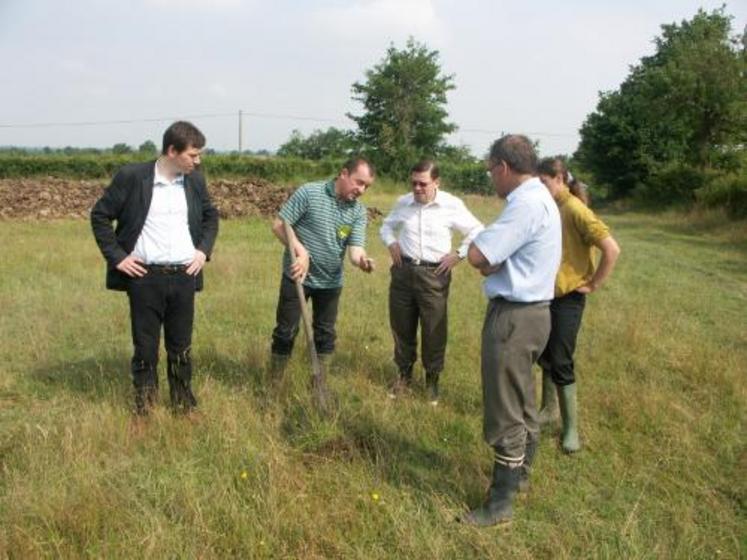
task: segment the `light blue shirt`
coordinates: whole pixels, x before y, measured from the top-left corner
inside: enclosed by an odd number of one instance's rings
[[[502,264],[498,271],[488,276],[484,282],[484,292],[489,299],[500,297],[510,301],[530,303],[553,300],[555,279],[561,261],[562,245],[561,221],[557,205],[547,189],[538,178],[531,178],[520,185],[507,196],[506,205],[497,220],[488,226],[475,238],[474,243],[492,266]]]

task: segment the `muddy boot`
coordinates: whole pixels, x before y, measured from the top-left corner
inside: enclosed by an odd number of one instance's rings
[[[278,385],[282,380],[285,374],[290,357],[290,355],[283,354],[271,353],[268,370],[269,374],[269,380],[272,385]]]
[[[439,373],[430,373],[426,372],[426,393],[429,404],[433,406],[437,406],[439,401],[439,389],[438,385],[439,379]]]
[[[523,493],[528,492],[530,484],[530,476],[534,459],[536,454],[539,442],[538,436],[530,436],[528,433],[527,438],[524,460],[521,466],[518,468],[519,472],[519,480],[518,491]]]
[[[556,385],[553,382],[549,371],[543,369],[542,382],[542,399],[541,406],[538,417],[539,425],[544,426],[554,423],[558,417],[558,406]]]
[[[329,374],[331,369],[332,357],[333,356],[330,352],[326,354],[316,354],[322,371],[322,375],[325,376]]]
[[[576,383],[563,386],[558,386],[557,391],[559,400],[562,423],[562,438],[561,442],[563,451],[567,453],[573,453],[579,451],[581,447],[578,431],[577,422],[577,410]]]
[[[158,401],[158,388],[154,385],[146,385],[135,388],[135,414],[139,416],[147,416],[151,409],[155,407]]]
[[[514,464],[510,465],[496,461],[494,467],[491,486],[486,500],[482,506],[470,511],[462,516],[459,521],[466,524],[481,527],[486,527],[510,522],[512,515],[512,502],[518,488],[520,468]]]
[[[188,413],[197,407],[197,401],[191,389],[191,383],[192,369],[190,348],[177,354],[169,354],[167,365],[167,375],[169,384],[171,404],[176,412],[184,413]]]
[[[399,375],[389,387],[388,395],[392,400],[406,395],[411,392],[412,380],[412,367],[406,369],[400,370]]]
[[[134,392],[134,414],[141,416],[146,416],[151,408],[157,404],[158,396],[158,389],[157,364],[134,358],[131,361],[131,370],[133,378]]]

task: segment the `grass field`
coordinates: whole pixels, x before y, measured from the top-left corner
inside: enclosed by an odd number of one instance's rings
[[[386,307],[388,277],[386,253],[372,224],[369,247],[380,267],[372,277],[348,268],[338,327],[338,353],[329,380],[340,402],[337,414],[330,420],[317,419],[309,407],[304,341],[299,338],[288,382],[278,395],[267,394],[263,380],[279,280],[280,248],[263,220],[224,222],[198,303],[195,331],[196,391],[204,417],[193,423],[159,407],[143,430],[132,429],[131,404],[129,318],[125,295],[104,290],[104,268],[86,222],[0,222],[3,250],[0,273],[0,557],[239,558],[736,558],[747,556],[747,231],[744,223],[727,223],[713,216],[626,214],[605,215],[624,251],[615,274],[604,289],[590,298],[577,354],[583,452],[571,458],[560,453],[554,431],[543,434],[530,494],[517,501],[514,524],[503,530],[479,530],[455,524],[454,515],[482,500],[491,468],[491,453],[481,440],[481,396],[479,382],[479,336],[485,305],[478,274],[463,265],[456,270],[450,302],[450,335],[441,405],[436,410],[423,401],[422,387],[410,400],[389,401],[385,388],[394,373]],[[468,205],[486,221],[497,215],[496,200],[468,198]],[[366,202],[387,211],[394,195],[373,191]]]

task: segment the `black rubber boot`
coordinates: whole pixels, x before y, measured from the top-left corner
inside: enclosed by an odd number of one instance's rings
[[[197,405],[197,401],[191,389],[191,383],[192,369],[191,358],[189,348],[183,352],[177,355],[169,355],[167,366],[167,374],[169,385],[171,404],[175,411],[187,413],[193,410]]]
[[[519,482],[520,468],[516,466],[511,466],[495,461],[491,485],[485,503],[480,507],[470,511],[461,517],[460,522],[480,527],[486,527],[510,522],[512,515],[512,505],[513,499],[518,489]]]

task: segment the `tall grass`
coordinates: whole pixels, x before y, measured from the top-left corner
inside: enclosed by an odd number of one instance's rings
[[[437,410],[427,404],[421,390],[405,401],[389,401],[385,388],[394,373],[386,307],[388,277],[386,252],[378,240],[376,224],[369,228],[369,249],[380,267],[371,277],[348,268],[338,324],[338,351],[329,380],[339,404],[332,419],[316,418],[308,400],[304,341],[299,337],[286,384],[275,394],[267,390],[264,377],[280,272],[280,248],[263,220],[224,222],[203,292],[198,297],[194,343],[197,393],[204,417],[193,422],[159,407],[144,426],[134,424],[130,414],[129,323],[126,296],[103,289],[103,266],[85,222],[0,222],[4,248],[0,269],[0,557],[297,558],[484,558],[521,557],[734,558],[747,555],[745,540],[747,481],[745,364],[747,360],[747,235],[744,228],[682,219],[679,214],[606,216],[624,250],[617,271],[606,287],[590,298],[577,355],[583,452],[571,458],[560,453],[554,429],[543,435],[530,493],[516,503],[514,524],[506,531],[478,530],[454,523],[454,515],[482,500],[490,472],[490,453],[481,440],[481,400],[479,382],[479,337],[485,305],[478,275],[464,264],[456,270],[450,302],[450,332],[442,400]],[[468,198],[468,206],[487,221],[499,211],[494,199]],[[385,211],[394,203],[394,193],[372,190],[366,202]]]

